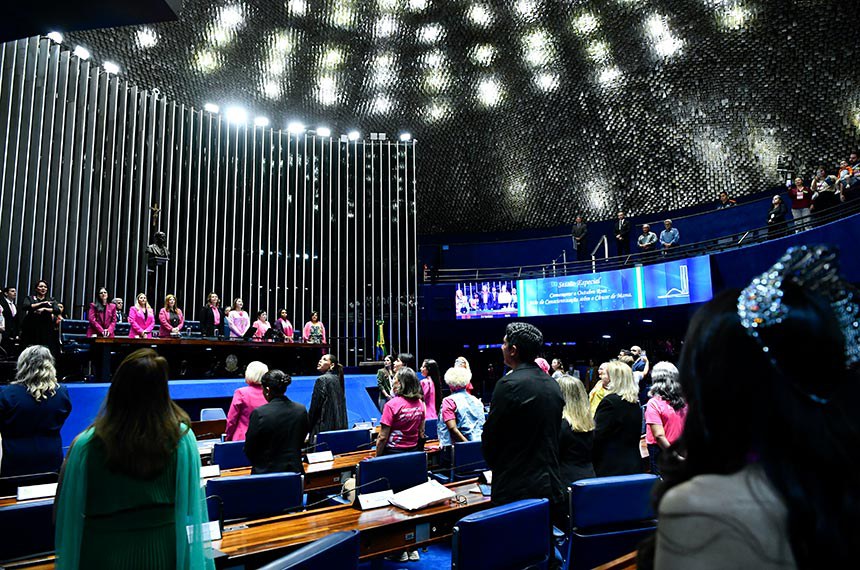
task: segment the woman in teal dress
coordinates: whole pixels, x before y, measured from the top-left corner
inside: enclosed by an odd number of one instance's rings
[[[205,499],[200,483],[200,458],[187,414],[170,399],[167,380],[168,368],[166,360],[150,349],[141,349],[126,358],[116,372],[103,407],[93,425],[75,439],[64,465],[58,490],[56,536],[56,569],[172,569],[193,570],[214,568],[214,562],[205,556],[202,532],[205,514]]]

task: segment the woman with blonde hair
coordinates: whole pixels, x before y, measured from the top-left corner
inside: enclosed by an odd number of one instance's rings
[[[0,392],[0,435],[2,439],[2,477],[47,472],[58,472],[63,460],[62,441],[59,432],[73,407],[66,388],[57,383],[53,356],[48,348],[37,345],[26,348],[20,355],[17,362],[16,380]]]
[[[151,349],[141,349],[128,356],[114,374],[106,399],[92,426],[79,435],[72,444],[61,475],[56,504],[56,569],[61,570],[83,568],[133,568],[193,570],[214,568],[214,561],[205,557],[202,530],[205,515],[205,498],[200,482],[200,458],[188,415],[170,399],[167,361]]]
[[[610,378],[606,371],[609,362],[604,362],[597,368],[598,381],[597,381],[589,394],[590,410],[592,417],[596,414],[597,408],[603,399],[610,390]]]
[[[225,434],[226,441],[244,441],[248,428],[251,413],[257,408],[267,403],[261,384],[262,378],[269,370],[266,364],[258,361],[252,361],[245,369],[245,381],[247,386],[236,389],[228,413]]]
[[[146,295],[143,293],[139,293],[136,298],[136,304],[129,308],[128,318],[130,326],[129,338],[151,338],[151,334],[155,324],[155,316],[152,308],[148,302]]]
[[[593,461],[596,474],[600,477],[641,473],[641,458],[639,447],[642,425],[642,412],[638,400],[638,390],[633,378],[632,369],[626,364],[618,360],[607,363],[606,370],[612,391],[606,395],[597,407],[595,418],[595,427]]]
[[[565,404],[563,409],[559,444],[560,448],[559,459],[562,482],[566,485],[578,480],[593,477],[595,473],[592,461],[592,451],[594,439],[594,430],[595,424],[590,412],[589,402],[584,386],[580,380],[570,375],[562,375],[557,379]]]

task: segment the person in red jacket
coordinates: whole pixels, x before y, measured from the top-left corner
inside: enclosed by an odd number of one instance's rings
[[[802,178],[799,177],[795,179],[794,183],[789,189],[789,195],[791,196],[792,204],[791,212],[794,222],[795,234],[808,227],[811,213],[810,208],[812,201],[812,193],[811,189],[805,186]]]

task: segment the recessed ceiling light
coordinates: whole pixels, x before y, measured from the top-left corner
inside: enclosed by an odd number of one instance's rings
[[[82,46],[78,45],[73,49],[73,55],[77,56],[80,59],[85,61],[89,59],[91,54],[87,49]]]
[[[400,141],[406,142],[411,140],[412,136],[409,132],[405,132],[400,134]]]
[[[605,334],[601,336],[603,337],[601,338],[606,339],[611,339],[611,335]]]
[[[259,116],[255,117],[254,122],[255,126],[264,127],[265,127],[269,126],[270,122],[268,118],[263,116]]]
[[[348,132],[348,138],[350,141],[354,141],[358,139],[360,135],[359,131],[355,130]]]
[[[650,319],[642,319],[642,322],[645,323],[651,323],[654,322]]]
[[[225,111],[225,116],[228,122],[236,124],[243,124],[247,123],[248,118],[248,114],[246,110],[240,107],[236,106],[230,106]]]
[[[62,34],[61,33],[56,31],[53,31],[46,34],[47,39],[48,38],[58,44],[62,44],[63,40],[64,39]]]
[[[208,103],[204,104],[204,110],[210,113],[218,113],[220,109],[218,105],[211,103]]]
[[[115,62],[105,61],[102,66],[105,72],[109,74],[117,74],[120,72],[120,68]]]
[[[290,122],[287,127],[288,132],[294,134],[299,134],[305,132],[306,128],[304,124],[300,122]]]
[[[158,42],[158,36],[152,29],[148,28],[143,28],[138,30],[136,36],[137,41],[140,47],[147,48],[155,46]]]
[[[323,126],[321,126],[316,128],[316,134],[321,137],[328,137],[332,134],[330,128]]]

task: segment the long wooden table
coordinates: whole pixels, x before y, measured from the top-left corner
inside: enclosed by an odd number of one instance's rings
[[[330,345],[313,343],[273,341],[252,341],[241,339],[228,340],[217,338],[200,337],[156,338],[143,339],[139,338],[123,337],[106,338],[102,337],[85,337],[79,340],[91,344],[93,366],[99,366],[100,378],[105,379],[110,378],[111,366],[111,352],[121,353],[128,352],[144,347],[158,347],[166,349],[196,349],[200,350],[227,349],[239,351],[248,350],[258,351],[263,350],[271,352],[294,353],[307,350],[317,350],[322,355],[322,349],[328,349]]]
[[[478,488],[474,479],[448,486],[466,500],[461,503],[447,502],[410,513],[392,506],[362,512],[350,505],[332,507],[263,519],[225,527],[222,540],[213,542],[213,546],[218,552],[216,567],[222,568],[238,564],[253,568],[282,556],[290,551],[337,531],[358,530],[360,535],[360,559],[366,559],[425,545],[451,537],[453,527],[463,516],[490,507],[490,498],[470,491]]]

